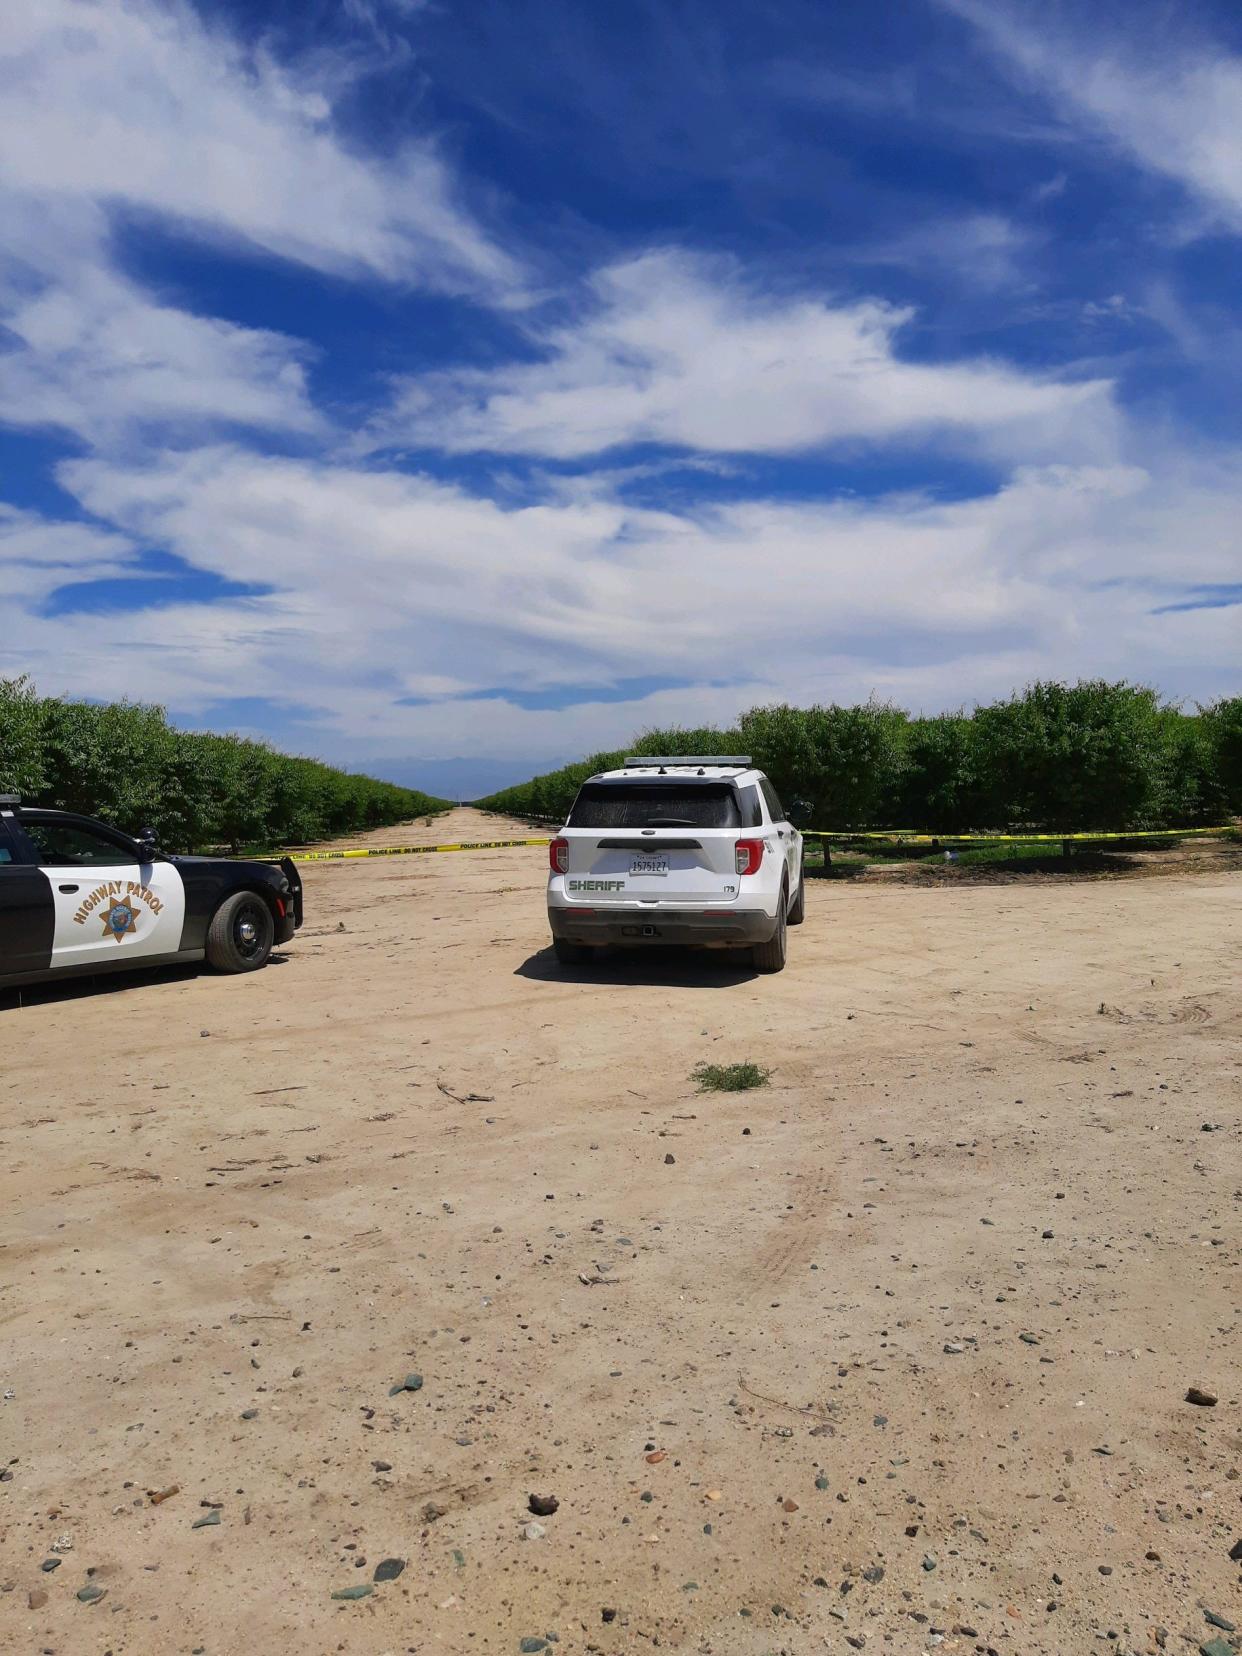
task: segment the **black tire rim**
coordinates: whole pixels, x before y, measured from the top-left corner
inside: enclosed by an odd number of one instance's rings
[[[233,942],[239,954],[247,960],[255,959],[263,953],[265,942],[264,914],[253,902],[240,906],[233,920]]]

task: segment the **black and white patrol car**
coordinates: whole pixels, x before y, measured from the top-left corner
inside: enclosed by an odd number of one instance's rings
[[[562,830],[550,843],[547,905],[556,958],[564,964],[585,962],[601,946],[688,944],[717,949],[748,949],[758,971],[779,972],[786,964],[787,928],[803,921],[805,902],[802,836],[791,817],[805,822],[809,810],[797,802],[787,814],[768,778],[745,755],[629,758],[621,769],[599,773],[583,783]]]
[[[289,941],[302,921],[302,887],[293,862],[162,855],[150,830],[136,840],[100,821],[70,812],[22,806],[16,796],[0,795],[0,989],[47,979],[202,960],[221,972],[248,972],[264,965],[275,945]]]

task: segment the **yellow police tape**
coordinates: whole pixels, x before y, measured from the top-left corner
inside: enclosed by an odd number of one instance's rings
[[[954,834],[907,830],[869,831],[842,831],[804,830],[805,837],[823,840],[876,840],[912,844],[956,844],[1097,842],[1120,840],[1146,840],[1164,837],[1177,838],[1211,835],[1234,831],[1233,824],[1218,827],[1156,830],[1137,830],[1066,833]],[[324,851],[292,851],[273,854],[289,856],[298,862],[365,859],[378,857],[432,854],[549,845],[550,839],[546,837],[518,838],[479,842],[458,842],[431,845],[366,847]]]
[[[807,836],[818,839],[857,840],[881,840],[909,844],[1031,843],[1096,842],[1122,840],[1146,840],[1164,837],[1178,838],[1211,835],[1234,831],[1234,824],[1213,827],[1151,830],[1135,829],[1120,831],[984,834],[964,833],[960,834],[905,830],[871,831],[838,831],[804,830]]]
[[[315,852],[291,851],[279,854],[289,856],[298,862],[371,858],[376,857],[443,853],[528,846],[544,846],[551,842],[545,838],[511,839],[483,842],[459,842],[434,845],[356,848]]]

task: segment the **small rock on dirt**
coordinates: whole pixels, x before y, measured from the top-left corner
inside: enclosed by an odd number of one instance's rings
[[[389,1388],[389,1395],[394,1396],[404,1392],[416,1392],[422,1389],[424,1382],[423,1377],[416,1373],[410,1373],[400,1382]]]
[[[406,1560],[394,1557],[383,1559],[374,1570],[373,1580],[378,1583],[397,1579],[403,1572],[406,1567]]]
[[[1192,1385],[1188,1389],[1185,1395],[1185,1401],[1200,1407],[1216,1407],[1218,1400],[1216,1394]]]
[[[558,1498],[553,1495],[542,1495],[531,1493],[528,1498],[528,1507],[531,1513],[538,1517],[552,1516],[558,1509],[560,1504]]]

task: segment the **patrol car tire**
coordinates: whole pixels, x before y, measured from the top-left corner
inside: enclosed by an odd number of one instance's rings
[[[265,965],[271,953],[275,932],[273,917],[264,899],[254,891],[240,891],[226,898],[217,909],[208,928],[205,951],[208,964],[218,972],[238,973],[256,970]]]
[[[794,926],[802,924],[805,917],[805,870],[804,862],[800,862],[798,892],[787,914],[787,925]]]
[[[594,952],[590,946],[577,944],[558,938],[553,940],[553,947],[556,960],[561,965],[581,965],[587,963],[592,957]]]
[[[785,969],[787,954],[787,890],[782,888],[775,931],[772,938],[765,943],[754,945],[752,949],[752,962],[756,970],[762,973],[775,973]]]

